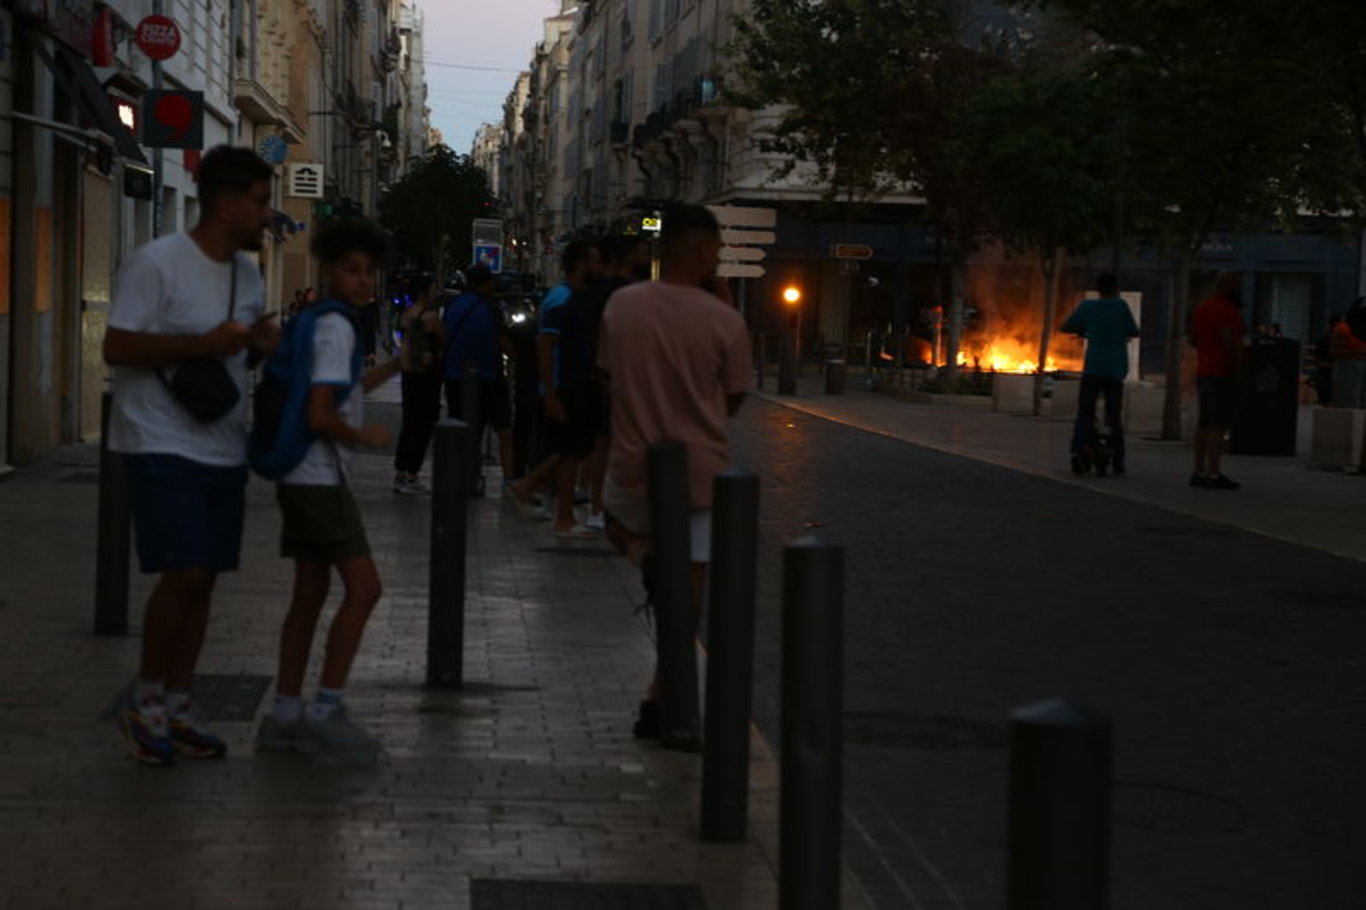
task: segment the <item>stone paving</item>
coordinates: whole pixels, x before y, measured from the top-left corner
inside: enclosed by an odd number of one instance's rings
[[[0,907],[456,908],[469,906],[471,878],[698,885],[711,909],[776,907],[777,766],[766,742],[754,735],[750,842],[707,846],[696,838],[701,759],[633,741],[629,721],[652,663],[653,645],[631,609],[643,598],[632,570],[600,545],[557,548],[544,524],[528,523],[496,498],[473,502],[465,673],[465,691],[424,690],[428,504],[392,494],[388,458],[360,457],[355,485],[387,592],[371,621],[348,691],[354,713],[386,742],[386,755],[373,767],[324,767],[295,756],[255,755],[250,748],[255,723],[219,723],[232,751],[222,762],[183,763],[170,770],[141,767],[125,756],[113,725],[97,719],[136,665],[137,639],[91,636],[97,452],[87,445],[16,473],[0,493]],[[276,557],[277,515],[269,485],[252,480],[243,572],[222,578],[201,672],[272,675],[278,624],[290,584],[290,565]],[[134,576],[130,616],[136,628],[149,581]],[[845,886],[845,907],[866,906],[852,878]]]

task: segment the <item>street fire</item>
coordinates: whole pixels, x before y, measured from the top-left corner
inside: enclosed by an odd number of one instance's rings
[[[1043,281],[1032,266],[1010,262],[970,267],[967,274],[967,296],[974,318],[965,326],[957,357],[959,367],[999,373],[1032,374],[1039,372],[1039,349],[1044,320]],[[1054,332],[1049,342],[1049,353],[1044,372],[1081,371],[1084,345],[1075,337]],[[1057,323],[1065,316],[1065,307],[1060,305]]]

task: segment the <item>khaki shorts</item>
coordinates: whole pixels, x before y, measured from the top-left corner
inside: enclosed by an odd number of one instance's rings
[[[276,491],[283,519],[280,550],[281,557],[306,562],[334,564],[349,558],[370,556],[371,552],[359,510],[351,490],[345,486],[277,484]]]
[[[605,480],[602,497],[605,511],[629,532],[637,537],[650,538],[651,523],[648,499],[631,493],[620,487],[609,474]],[[693,509],[690,516],[690,531],[691,563],[709,563],[711,554],[712,513],[710,509]]]

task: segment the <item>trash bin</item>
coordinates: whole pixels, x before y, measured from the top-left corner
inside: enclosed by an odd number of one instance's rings
[[[845,389],[847,377],[847,364],[845,360],[839,359],[826,360],[825,373],[825,393],[831,395],[841,395],[845,393]]]
[[[1230,441],[1231,451],[1236,454],[1290,456],[1296,455],[1299,405],[1300,343],[1289,339],[1258,340],[1247,348],[1239,377],[1237,406]]]

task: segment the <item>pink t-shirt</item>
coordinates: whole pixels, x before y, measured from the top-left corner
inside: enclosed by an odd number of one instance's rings
[[[690,476],[690,501],[693,508],[710,508],[714,476],[729,467],[727,396],[748,391],[752,384],[750,341],[744,320],[734,308],[700,288],[651,281],[622,288],[613,294],[604,312],[599,343],[598,364],[610,377],[612,408],[608,471],[614,482],[628,493],[646,496],[646,451],[651,444],[667,439],[679,439],[687,445]]]

